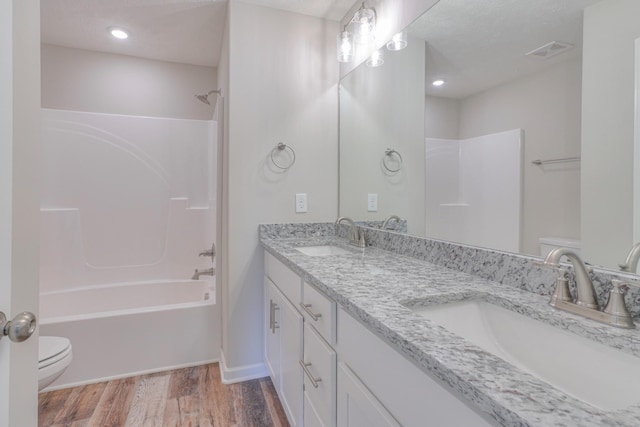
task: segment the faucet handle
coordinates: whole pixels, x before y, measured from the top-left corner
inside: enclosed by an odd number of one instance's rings
[[[628,328],[634,328],[635,326],[625,303],[624,296],[626,293],[626,287],[633,281],[627,280],[621,280],[613,279],[612,282],[613,288],[610,292],[609,296],[609,300],[604,310],[604,312],[612,316],[611,323],[616,326]],[[638,282],[633,283],[637,286]]]

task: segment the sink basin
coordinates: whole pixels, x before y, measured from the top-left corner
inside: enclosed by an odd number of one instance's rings
[[[589,404],[605,410],[618,410],[640,402],[640,359],[623,352],[484,301],[477,299],[445,304],[409,308],[416,313],[432,321],[490,353],[527,372],[557,388]]]
[[[349,251],[340,247],[331,245],[320,245],[318,246],[313,246],[301,247],[295,248],[299,251],[306,255],[311,256],[326,256],[341,255],[352,254]]]

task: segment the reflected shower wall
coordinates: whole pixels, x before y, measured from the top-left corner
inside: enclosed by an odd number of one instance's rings
[[[210,268],[211,260],[198,257],[198,253],[210,247],[215,238],[215,203],[216,123],[212,121],[169,119],[43,109],[43,175],[41,211],[41,292],[46,292],[107,283],[165,279],[188,279],[195,268]]]
[[[508,131],[461,140],[426,138],[426,225],[427,235],[431,237],[466,244],[513,252],[520,251],[522,191],[522,131],[517,129]]]

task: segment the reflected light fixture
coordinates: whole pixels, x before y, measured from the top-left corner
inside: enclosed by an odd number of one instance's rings
[[[386,46],[388,50],[393,51],[398,51],[403,49],[407,47],[407,31],[403,31],[396,34],[387,42]]]
[[[124,29],[117,27],[110,27],[108,30],[111,35],[115,38],[121,40],[127,39],[129,35],[128,34]]]
[[[366,62],[366,65],[370,67],[378,67],[384,64],[384,51],[381,49],[379,49],[374,51]]]
[[[350,62],[353,58],[354,54],[354,50],[353,35],[347,29],[346,25],[344,29],[337,37],[337,58],[339,62]]]
[[[373,42],[377,16],[375,9],[371,7],[367,7],[363,1],[361,7],[356,11],[351,19],[347,23],[337,37],[337,57],[339,62],[349,62],[353,59],[355,51],[355,43],[366,45]]]
[[[442,86],[444,83],[444,81],[440,79],[434,81],[433,80],[432,85],[437,87],[439,86]]]

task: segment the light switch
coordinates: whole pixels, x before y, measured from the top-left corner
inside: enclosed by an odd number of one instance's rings
[[[295,209],[296,213],[306,213],[307,211],[307,194],[305,193],[297,193],[295,196]]]
[[[377,212],[378,208],[378,197],[376,193],[369,193],[368,196],[367,207],[369,212]]]

